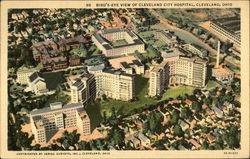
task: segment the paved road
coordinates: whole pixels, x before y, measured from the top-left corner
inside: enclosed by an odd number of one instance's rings
[[[157,17],[160,21],[160,23],[161,23],[166,26],[166,28],[173,30],[179,31],[190,36],[197,41],[202,44],[203,44],[204,48],[210,52],[211,54],[210,58],[211,57],[213,58],[216,57],[211,55],[216,55],[217,52],[218,51],[212,48],[207,44],[205,43],[200,39],[191,33],[185,30],[179,28],[175,26],[171,25],[171,21],[170,21],[158,13],[154,10],[153,9],[149,9],[153,15]],[[241,66],[236,63],[227,59],[224,61],[226,61],[231,64],[235,66],[235,67],[239,67]]]

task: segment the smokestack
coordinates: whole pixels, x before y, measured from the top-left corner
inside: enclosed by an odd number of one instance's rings
[[[218,40],[217,53],[216,64],[215,68],[219,68],[220,56],[220,40]]]

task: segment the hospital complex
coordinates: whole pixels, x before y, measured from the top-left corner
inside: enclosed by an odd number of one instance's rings
[[[83,136],[91,135],[90,120],[84,108],[83,107],[96,99],[105,97],[125,101],[131,101],[136,97],[135,90],[135,75],[145,75],[145,69],[144,65],[138,57],[131,55],[127,55],[137,51],[141,53],[145,52],[145,44],[136,33],[126,28],[116,28],[114,29],[108,29],[100,31],[92,35],[92,41],[103,54],[108,57],[112,57],[109,61],[111,68],[107,69],[104,63],[87,66],[87,72],[82,74],[69,76],[66,79],[68,87],[68,91],[71,98],[71,102],[62,106],[61,102],[51,103],[50,107],[31,111],[30,116],[32,133],[34,134],[36,142],[42,144],[46,144],[57,131],[71,127],[77,128]],[[159,64],[152,64],[148,70],[149,76],[149,82],[148,95],[152,97],[161,96],[168,87],[180,85],[184,85],[202,88],[206,85],[207,69],[207,61],[193,57],[182,56],[177,50],[170,53],[162,53],[163,61]],[[29,69],[27,70],[21,70],[17,72],[17,82],[28,85],[31,90],[37,95],[41,95],[50,92],[46,86],[46,82],[42,74],[36,69]],[[176,37],[168,31],[157,31],[155,36],[171,46],[174,47],[177,43]],[[201,51],[196,47],[186,45],[187,50],[194,52],[202,57],[206,56],[206,52]],[[213,75],[220,80],[221,76],[219,67],[218,64],[216,68],[213,72]],[[232,71],[229,76],[227,79],[233,77]],[[119,46],[116,41],[123,41]]]

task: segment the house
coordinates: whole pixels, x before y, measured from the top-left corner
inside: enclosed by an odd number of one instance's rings
[[[195,146],[195,149],[198,149],[202,146],[194,139],[190,139],[189,142]]]
[[[210,144],[211,143],[212,143],[216,141],[216,137],[212,134],[208,134],[207,137],[207,138]]]
[[[149,145],[150,145],[150,139],[143,134],[141,132],[138,136],[139,140],[141,141],[141,145],[145,147]]]
[[[218,107],[214,106],[213,108],[212,106],[212,110],[215,112],[216,116],[220,118],[223,117],[223,111],[221,111]]]
[[[180,119],[178,121],[178,125],[179,123],[181,127],[183,131],[184,131],[189,128],[189,124],[184,121]]]
[[[130,141],[131,141],[134,147],[137,148],[140,146],[140,141],[137,137],[133,136]]]
[[[54,70],[63,69],[68,67],[68,62],[67,58],[62,56],[57,56],[59,57],[50,58],[43,61],[42,62],[43,68],[46,70]]]

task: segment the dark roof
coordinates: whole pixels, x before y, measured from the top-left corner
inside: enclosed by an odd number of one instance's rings
[[[136,60],[133,60],[133,63],[138,66],[143,66],[143,65],[140,61]]]
[[[62,110],[70,108],[78,107],[83,106],[81,103],[72,103],[74,104],[69,104],[64,106],[61,108],[51,110],[51,108],[49,107],[44,108],[36,110],[31,111],[30,114],[33,115],[41,114],[49,112],[52,112],[56,110],[57,111],[58,110]]]
[[[39,72],[35,72],[29,77],[30,81],[31,82],[35,81],[37,78],[42,77],[42,74]]]
[[[73,86],[79,87],[80,86],[83,84],[81,80],[82,79],[76,79],[76,80],[73,84]]]
[[[126,63],[128,62],[120,62],[121,65],[125,68],[130,68],[130,66]]]
[[[240,31],[240,17],[226,17],[228,18],[223,18],[212,20],[212,22],[224,29],[232,33],[234,33],[238,31]]]

